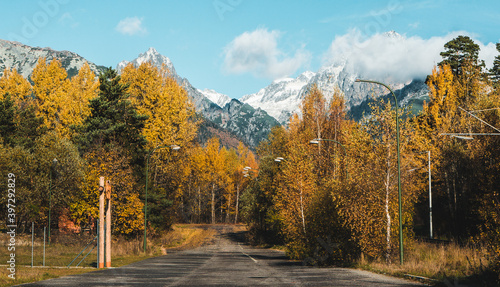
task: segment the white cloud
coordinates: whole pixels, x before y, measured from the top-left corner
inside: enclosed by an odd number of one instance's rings
[[[493,65],[494,59],[497,55],[499,55],[498,51],[496,49],[496,44],[490,42],[490,43],[486,44],[486,45],[480,42],[475,40],[475,41],[480,47],[479,58],[485,61],[486,67],[486,68],[490,69]]]
[[[420,22],[416,21],[418,22],[410,23],[409,26],[411,28],[416,29],[420,26]]]
[[[311,57],[309,52],[302,49],[296,50],[293,57],[286,56],[284,52],[277,47],[280,35],[280,31],[269,31],[266,29],[257,29],[251,32],[246,32],[238,36],[225,47],[224,52],[225,53],[224,66],[225,71],[235,74],[251,73],[255,76],[269,78],[273,80],[291,75],[301,67],[305,65],[309,62]]]
[[[479,55],[480,59],[484,59],[487,67],[491,67],[494,58],[497,53],[494,44],[490,43],[486,45],[475,39],[474,36],[467,32],[453,32],[444,36],[425,39],[417,36],[409,37],[393,34],[389,36],[385,33],[381,34],[377,34],[365,39],[359,30],[354,29],[344,35],[335,37],[328,51],[325,53],[323,61],[325,65],[336,64],[342,64],[346,62],[348,67],[351,71],[373,79],[381,79],[390,78],[396,81],[407,81],[416,78],[425,78],[432,70],[435,65],[443,60],[440,54],[444,49],[444,44],[459,35],[468,35],[479,45],[481,50]]]
[[[134,35],[146,34],[147,32],[146,28],[143,27],[142,18],[134,17],[127,17],[119,22],[115,29],[122,34],[131,36]]]
[[[79,23],[75,21],[75,20],[71,14],[67,12],[66,12],[59,18],[58,22],[63,26],[70,26],[71,28],[75,28],[79,26]]]

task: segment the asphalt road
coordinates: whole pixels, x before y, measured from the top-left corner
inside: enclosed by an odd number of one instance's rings
[[[24,285],[22,286],[423,286],[413,282],[358,270],[339,268],[318,268],[305,266],[300,262],[289,261],[282,252],[265,249],[253,248],[243,243],[239,234],[232,232],[231,226],[218,226],[219,234],[214,243],[193,250],[174,252],[164,256],[149,259],[118,268],[107,269],[79,275],[68,276]]]

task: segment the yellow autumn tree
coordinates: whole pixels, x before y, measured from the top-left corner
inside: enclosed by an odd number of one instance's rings
[[[234,223],[237,223],[239,219],[238,220],[240,209],[240,201],[241,193],[251,179],[251,173],[255,173],[258,169],[258,165],[257,161],[253,152],[248,149],[242,142],[239,142],[237,150],[238,158],[238,162],[235,168],[232,172],[233,181],[235,185],[236,193],[235,212],[235,216]],[[244,172],[244,170],[250,168],[249,171]],[[247,175],[245,178],[245,173]]]
[[[397,253],[399,231],[398,192],[398,172],[396,114],[390,103],[380,102],[372,106],[372,117],[365,123],[360,131],[351,134],[350,138],[356,146],[356,155],[352,155],[354,172],[352,173],[353,181],[344,199],[343,215],[348,221],[353,230],[353,237],[358,243],[361,251],[370,258],[384,258],[387,262],[391,262]],[[412,226],[414,205],[421,191],[425,190],[424,177],[419,176],[419,171],[425,167],[422,161],[419,161],[414,150],[416,146],[416,135],[404,111],[399,110],[401,170],[403,232],[406,244],[412,241],[412,229],[407,227]]]
[[[162,69],[155,68],[150,62],[141,64],[137,69],[131,63],[125,67],[122,72],[122,82],[129,85],[128,91],[131,95],[130,99],[137,108],[139,113],[149,117],[143,130],[143,134],[148,142],[149,149],[164,145],[176,144],[182,146],[189,142],[195,137],[197,129],[197,122],[193,117],[195,113],[194,107],[189,99],[186,91],[172,78],[166,76],[166,72]]]
[[[16,69],[10,69],[6,68],[3,75],[0,79],[0,100],[3,100],[4,95],[8,93],[17,105],[19,105],[23,102],[27,101],[32,92],[32,87],[28,80],[23,77],[18,73]]]
[[[38,61],[36,66],[33,71],[31,78],[33,82],[33,90],[37,105],[37,116],[42,117],[44,121],[44,125],[50,130],[54,130],[60,134],[60,135],[67,136],[69,132],[68,127],[64,126],[62,118],[63,111],[69,103],[67,95],[68,81],[66,72],[62,67],[60,62],[55,59],[48,63],[47,63],[45,58],[40,58]]]
[[[207,143],[205,150],[205,163],[208,168],[208,172],[207,174],[209,181],[208,189],[210,190],[210,204],[211,216],[210,216],[212,224],[216,223],[216,205],[220,202],[218,196],[219,191],[221,186],[223,186],[224,174],[224,161],[226,156],[227,150],[223,147],[220,146],[220,141],[216,138],[211,138]]]
[[[290,123],[291,139],[288,145],[289,154],[287,154],[287,158],[283,163],[281,184],[278,188],[278,192],[276,198],[276,205],[282,218],[283,232],[286,239],[288,252],[292,258],[302,258],[308,251],[309,247],[307,243],[308,236],[315,232],[309,227],[311,217],[310,210],[311,199],[317,191],[316,178],[313,172],[314,167],[309,154],[309,147],[300,138],[292,135],[297,132],[300,125],[299,119],[296,115]]]
[[[70,80],[67,87],[66,97],[66,103],[61,112],[61,123],[64,128],[65,126],[65,132],[71,135],[71,127],[82,124],[83,120],[90,115],[89,101],[97,96],[99,85],[98,79],[86,61],[83,66],[80,68],[79,73]]]
[[[136,234],[144,229],[144,216],[143,211],[144,205],[139,198],[139,193],[134,185],[136,181],[134,177],[133,171],[129,164],[129,159],[117,146],[109,149],[99,148],[92,151],[85,155],[85,159],[88,165],[80,198],[71,205],[72,214],[78,223],[84,224],[88,223],[89,218],[98,219],[99,193],[99,177],[104,176],[106,180],[110,180],[112,187],[112,219],[113,233],[124,235],[132,235]]]

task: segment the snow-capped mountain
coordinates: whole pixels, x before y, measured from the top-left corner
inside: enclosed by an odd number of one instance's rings
[[[147,51],[141,54],[135,59],[130,62],[125,60],[117,64],[116,70],[121,74],[122,69],[126,67],[130,63],[137,67],[144,63],[151,62],[155,66],[161,68],[163,64],[167,68],[170,75],[177,76],[174,66],[172,62],[169,58],[165,56],[160,54],[154,47],[150,47]]]
[[[138,67],[141,63],[150,62],[157,68],[165,67],[169,76],[173,77],[187,92],[194,104],[197,111],[203,115],[205,120],[200,130],[201,134],[205,129],[206,135],[199,135],[199,138],[216,135],[221,137],[221,142],[228,141],[234,142],[240,140],[244,141],[248,146],[256,146],[262,139],[266,138],[272,126],[280,124],[263,110],[254,108],[237,100],[231,99],[214,91],[205,90],[212,100],[206,97],[203,92],[192,86],[188,80],[178,75],[172,62],[169,58],[159,53],[153,47],[131,61],[121,61],[116,68],[120,72],[129,62]],[[25,78],[29,79],[40,57],[46,58],[48,62],[54,59],[58,59],[67,72],[69,77],[75,76],[86,61],[96,75],[107,68],[87,61],[75,53],[67,51],[57,51],[47,48],[31,47],[17,42],[13,42],[0,39],[0,77],[3,76],[4,68],[14,68]]]
[[[198,90],[200,89],[197,90],[214,103],[218,105],[218,106],[222,108],[231,101],[231,98],[228,96],[224,94],[216,92],[215,90],[210,89]]]
[[[282,123],[287,121],[292,113],[299,106],[302,99],[300,97],[300,92],[309,82],[315,75],[314,72],[306,71],[294,79],[292,78],[288,78],[275,81],[255,94],[247,95],[241,98],[241,101],[250,105],[256,108],[260,108],[266,111],[270,115]]]
[[[373,84],[355,82],[356,79],[366,79],[362,72],[354,69],[349,64],[349,58],[336,59],[335,63],[323,66],[316,73],[310,72],[306,72],[293,79],[278,80],[254,94],[244,96],[241,100],[253,106],[265,110],[282,124],[286,124],[293,113],[300,113],[300,103],[312,86],[315,85],[321,90],[327,99],[330,99],[336,90],[341,92],[344,96],[347,109],[353,118],[358,119],[362,117],[363,112],[369,112],[368,102],[373,101],[374,98],[389,95],[389,91],[382,86]],[[388,79],[382,79],[386,84],[390,85],[397,97],[399,105],[405,105],[409,103],[413,103],[418,106],[422,104],[423,100],[428,96],[428,89],[424,82],[420,79],[416,79],[405,82],[399,82]],[[388,40],[401,39],[401,35],[393,31],[383,34]]]
[[[26,78],[30,77],[40,57],[45,58],[48,62],[53,59],[57,59],[61,62],[62,67],[66,69],[69,77],[75,76],[86,61],[94,73],[98,74],[104,68],[86,60],[86,59],[75,53],[67,51],[56,51],[49,48],[32,47],[20,43],[0,39],[0,77],[3,75],[5,68],[15,68],[19,74]]]
[[[173,77],[187,92],[194,104],[197,111],[201,113],[204,117],[214,123],[222,129],[226,129],[242,139],[247,144],[251,146],[256,146],[262,139],[266,138],[272,127],[279,124],[274,118],[270,116],[263,110],[244,103],[213,91],[208,91],[206,97],[205,92],[193,87],[187,79],[178,75],[171,60],[161,54],[153,48],[141,54],[135,59],[129,62],[124,60],[117,65],[117,70],[121,71],[128,63],[132,63],[136,67],[145,62],[150,62],[156,67],[161,68],[164,64],[167,68],[169,76]]]

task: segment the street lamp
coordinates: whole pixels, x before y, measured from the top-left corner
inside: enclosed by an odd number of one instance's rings
[[[52,162],[52,166],[49,173],[50,180],[49,183],[49,205],[48,224],[48,243],[50,246],[51,223],[51,199],[52,183],[53,169],[55,174],[55,167],[58,161],[55,157]]]
[[[179,150],[180,146],[173,144],[171,145],[160,146],[151,150],[148,155],[146,169],[146,176],[145,195],[145,199],[144,220],[144,244],[143,242],[144,253],[146,252],[147,244],[147,212],[148,192],[148,178],[149,160],[154,151],[158,149],[165,148],[169,148],[172,150]]]
[[[402,266],[404,257],[403,252],[403,240],[402,217],[402,204],[401,185],[401,181],[400,158],[400,138],[399,140],[400,132],[399,127],[398,108],[398,104],[397,99],[394,93],[390,87],[383,83],[369,80],[356,79],[355,82],[362,82],[378,84],[383,86],[389,90],[393,96],[395,101],[396,119],[397,144],[397,154],[398,176],[398,195],[399,217],[399,234],[400,256],[400,263]]]
[[[320,141],[328,141],[336,143],[341,146],[344,152],[345,156],[346,159],[347,157],[347,153],[345,148],[344,145],[337,141],[332,139],[327,139],[317,138],[312,140],[308,143],[313,144],[319,144]],[[347,181],[349,177],[348,174],[347,164],[346,167],[346,179]]]

